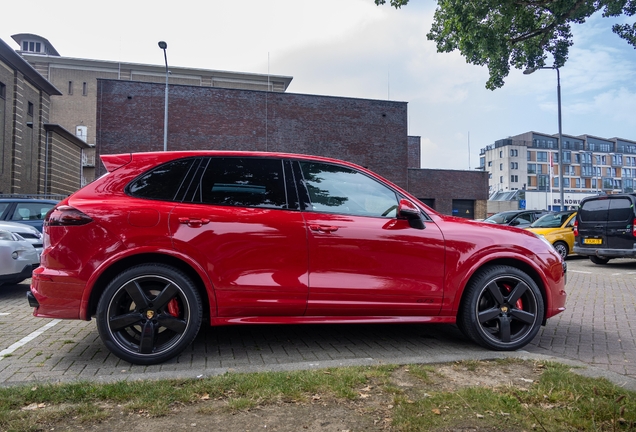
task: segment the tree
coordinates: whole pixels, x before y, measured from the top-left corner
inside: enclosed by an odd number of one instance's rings
[[[438,0],[432,26],[426,38],[435,42],[439,53],[459,50],[468,63],[487,66],[490,75],[485,87],[492,90],[502,87],[511,67],[522,69],[544,66],[549,55],[553,58],[553,67],[561,67],[565,64],[572,41],[571,24],[583,24],[594,12],[601,11],[604,17],[631,16],[636,15],[636,0]],[[612,30],[636,49],[636,23],[632,24],[615,24]],[[390,5],[398,9],[408,4],[409,0],[389,0]],[[374,0],[377,5],[385,4],[387,0]]]

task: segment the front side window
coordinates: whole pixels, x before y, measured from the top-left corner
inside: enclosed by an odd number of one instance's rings
[[[309,211],[325,213],[333,213],[363,216],[392,218],[396,216],[398,201],[396,193],[384,185],[362,173],[347,167],[325,163],[309,162],[300,162],[304,184],[309,195],[310,205]]]

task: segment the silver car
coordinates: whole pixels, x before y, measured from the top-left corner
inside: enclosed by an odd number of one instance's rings
[[[20,235],[24,239],[30,243],[36,250],[38,254],[38,258],[41,255],[43,247],[43,234],[36,228],[32,226],[17,222],[0,221],[0,230],[8,231]]]
[[[6,230],[0,230],[0,285],[7,284],[16,284],[21,282],[26,279],[31,277],[33,269],[39,265],[39,255],[31,244],[19,235]]]

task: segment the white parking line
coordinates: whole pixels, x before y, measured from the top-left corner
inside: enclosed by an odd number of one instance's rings
[[[9,313],[0,313],[0,316],[5,316],[11,314]]]
[[[582,271],[572,270],[568,269],[568,272],[576,273],[587,274],[593,274],[593,272],[586,271]]]
[[[4,350],[0,351],[0,362],[7,355],[12,353],[19,348],[26,344],[40,335],[48,329],[54,326],[60,322],[60,319],[55,319],[45,325],[39,329],[33,332],[19,341],[13,344]]]

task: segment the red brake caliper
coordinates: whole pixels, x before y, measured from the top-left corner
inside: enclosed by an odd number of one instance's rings
[[[171,316],[178,317],[180,314],[180,308],[178,303],[176,299],[174,298],[169,301],[169,302],[167,306],[168,312]]]
[[[515,305],[517,308],[518,309],[523,310],[523,303],[521,299],[518,299]],[[504,287],[507,291],[509,294],[512,290],[512,289],[509,285],[505,284]]]

